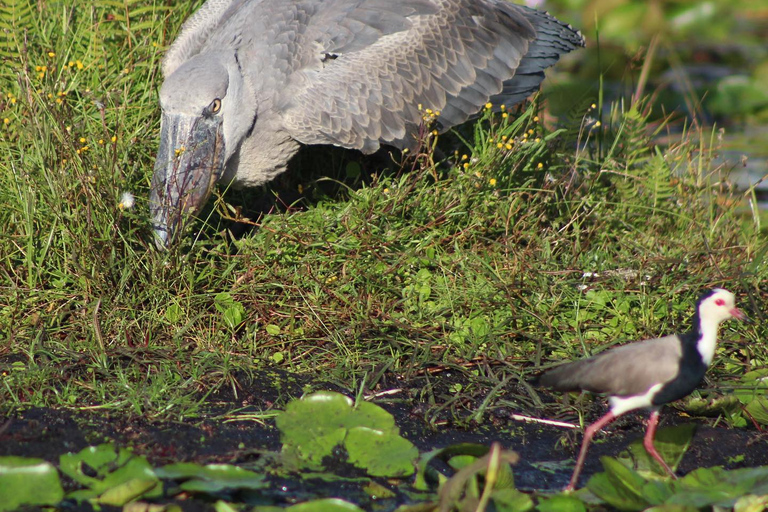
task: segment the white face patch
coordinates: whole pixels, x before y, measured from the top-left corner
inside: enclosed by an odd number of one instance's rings
[[[697,349],[706,365],[710,365],[713,359],[716,347],[719,324],[724,321],[733,318],[736,314],[741,315],[741,313],[735,306],[735,295],[729,291],[724,289],[715,289],[713,294],[708,297],[699,304],[698,310],[700,325],[698,326],[700,330],[701,336],[697,344]]]

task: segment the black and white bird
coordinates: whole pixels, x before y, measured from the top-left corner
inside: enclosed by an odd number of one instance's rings
[[[574,391],[583,390],[609,396],[610,409],[607,413],[586,428],[580,451],[572,477],[566,490],[574,490],[586,456],[588,446],[595,433],[625,413],[642,408],[651,410],[644,440],[644,448],[674,478],[674,472],[658,453],[653,443],[661,406],[687,396],[700,383],[713,359],[716,346],[719,324],[731,318],[744,319],[745,315],[735,305],[735,295],[726,290],[717,288],[705,292],[697,302],[691,330],[683,334],[674,334],[659,338],[636,342],[610,349],[590,358],[564,364],[546,372],[537,378],[537,384],[558,391]]]
[[[585,44],[580,33],[550,15],[503,0],[208,0],[186,23],[162,61],[165,80],[159,92],[162,111],[160,142],[151,188],[150,209],[159,245],[165,247],[179,230],[183,213],[194,214],[202,208],[217,182],[238,187],[260,186],[284,171],[300,145],[333,145],[370,154],[384,145],[402,149],[412,147],[426,111],[433,113],[436,130],[444,131],[476,116],[488,102],[497,107],[517,105],[537,90],[544,77],[544,70],[555,64],[561,56]]]

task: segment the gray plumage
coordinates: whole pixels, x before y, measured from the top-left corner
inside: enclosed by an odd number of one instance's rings
[[[660,338],[632,343],[607,350],[590,358],[579,360],[561,365],[543,374],[538,380],[539,385],[558,391],[573,391],[584,390],[599,394],[609,394],[613,396],[623,397],[643,394],[655,385],[670,382],[677,376],[680,368],[680,360],[683,352],[679,335],[671,335]]]
[[[584,44],[581,34],[545,13],[499,0],[209,0],[186,23],[161,64],[166,78],[159,95],[163,114],[160,145],[152,186],[151,209],[161,242],[168,242],[182,211],[197,212],[218,180],[238,186],[257,186],[284,171],[301,144],[329,144],[370,153],[384,144],[402,148],[413,146],[422,115],[418,106],[440,112],[436,126],[442,131],[473,118],[487,102],[512,106],[535,92],[544,77],[544,69],[554,64],[560,56]],[[204,128],[196,127],[198,117],[210,121]],[[200,189],[188,194],[192,186]]]

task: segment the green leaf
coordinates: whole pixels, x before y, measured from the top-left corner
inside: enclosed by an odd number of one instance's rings
[[[609,457],[602,457],[601,461],[606,471],[595,475],[587,482],[587,488],[602,500],[615,507],[624,510],[643,510],[651,504],[643,498],[642,491],[645,481],[641,476],[617,460]]]
[[[113,444],[108,443],[96,446],[92,446],[85,448],[76,454],[72,453],[64,454],[60,456],[60,468],[63,473],[82,485],[88,486],[97,485],[99,481],[97,477],[102,477],[106,474],[109,464],[117,460],[118,455]],[[98,476],[91,476],[84,473],[89,468]]]
[[[734,390],[734,394],[754,421],[760,424],[768,425],[768,369],[762,369],[746,373],[741,379],[739,385],[739,389]]]
[[[317,468],[325,457],[331,455],[336,445],[345,447],[352,463],[376,476],[405,476],[414,473],[413,462],[419,454],[411,443],[401,437],[392,416],[383,409],[374,404],[363,402],[355,406],[353,401],[340,393],[319,392],[288,403],[285,411],[277,417],[277,424],[283,444],[283,453],[289,460],[293,458],[307,467]]]
[[[108,489],[99,496],[98,502],[107,505],[118,506],[122,506],[142,496],[153,489],[158,484],[157,479],[145,478],[146,479],[137,478],[133,478]]]
[[[249,471],[233,465],[219,464],[200,465],[191,463],[178,463],[165,466],[156,470],[157,477],[174,480],[186,480],[179,486],[183,491],[213,494],[226,490],[249,489],[261,489],[267,485],[264,481],[264,475]]]
[[[340,499],[332,498],[328,499],[324,499],[316,500],[295,505],[285,508],[286,512],[363,512],[363,510],[355,505]]]
[[[85,448],[76,454],[65,454],[60,457],[60,468],[63,473],[87,488],[71,492],[67,496],[78,501],[93,499],[107,499],[104,503],[118,506],[140,497],[156,497],[162,493],[162,487],[151,466],[144,457],[137,456],[127,449],[116,450],[113,444],[103,444],[98,446]]]
[[[536,507],[539,512],[586,512],[586,508],[583,502],[579,499],[573,496],[565,495],[561,494],[547,499],[541,500]]]
[[[238,327],[243,321],[245,316],[245,310],[242,304],[238,303],[237,304],[226,309],[223,314],[223,319],[225,323],[230,329],[234,329]]]
[[[350,462],[356,466],[365,469],[369,475],[387,477],[403,477],[412,475],[415,470],[414,463],[418,457],[418,451],[409,441],[390,431],[385,431],[363,427],[355,427],[349,431],[344,444],[348,452]]]
[[[59,480],[58,472],[51,464],[41,459],[8,456],[0,458],[0,511],[8,511],[13,510],[23,505],[56,505],[63,499],[64,493]]]
[[[512,488],[494,490],[491,494],[491,499],[497,511],[502,512],[524,512],[533,509],[533,501],[529,495]],[[570,512],[569,508],[566,512]],[[578,512],[582,511],[575,509]],[[582,505],[582,510],[584,510]]]
[[[165,317],[167,321],[173,324],[178,323],[181,319],[183,315],[183,311],[181,307],[177,304],[172,304],[168,306],[165,312]]]
[[[768,507],[768,495],[757,496],[753,494],[749,494],[741,497],[737,500],[734,506],[734,512],[764,512]]]
[[[655,437],[654,444],[659,454],[674,471],[689,448],[697,426],[693,424],[685,424],[658,430]],[[656,460],[648,454],[643,445],[643,440],[639,439],[630,444],[627,452],[618,458],[628,466],[633,466],[638,472],[649,472],[665,476],[666,472]]]

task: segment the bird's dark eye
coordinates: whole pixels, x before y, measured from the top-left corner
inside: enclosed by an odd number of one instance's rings
[[[217,98],[213,100],[213,101],[209,106],[209,108],[210,112],[215,114],[219,112],[221,108],[221,99]]]
[[[725,304],[725,303],[724,299],[719,299],[721,298],[717,299],[716,298],[715,304],[719,306],[724,306]]]

